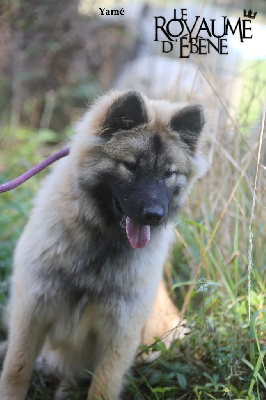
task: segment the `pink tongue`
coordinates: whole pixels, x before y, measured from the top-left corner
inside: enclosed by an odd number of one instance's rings
[[[146,246],[150,239],[150,226],[142,225],[135,222],[128,217],[126,219],[126,231],[128,239],[130,243],[133,248],[142,248]]]

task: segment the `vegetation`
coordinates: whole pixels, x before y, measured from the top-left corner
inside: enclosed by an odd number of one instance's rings
[[[219,183],[211,186],[211,190],[216,192],[209,195],[207,191],[219,165],[214,164],[207,178],[198,183],[188,203],[176,221],[176,231],[177,241],[166,270],[166,278],[176,303],[182,308],[192,332],[183,341],[177,341],[170,350],[165,349],[163,342],[158,339],[151,350],[161,351],[161,356],[150,364],[133,367],[132,375],[127,377],[125,399],[223,399],[262,399],[266,389],[264,356],[266,351],[265,335],[266,331],[265,286],[265,257],[263,246],[263,224],[261,198],[261,174],[258,181],[258,196],[252,228],[254,249],[252,255],[254,264],[251,277],[251,322],[248,321],[248,284],[247,275],[249,234],[248,227],[251,214],[253,180],[252,173],[256,166],[256,152],[250,152],[248,157],[244,150],[245,165],[249,162],[254,168],[245,171],[243,166],[237,176],[231,164],[229,172],[237,178],[230,183],[229,191],[224,185],[224,175],[214,178]],[[0,291],[1,305],[5,302],[8,288],[13,249],[29,213],[34,193],[41,177],[37,175],[21,187],[0,196],[0,268],[1,282]],[[3,135],[4,150],[1,154],[3,162],[10,166],[1,177],[1,183],[10,179],[41,159],[43,155],[54,152],[54,146],[47,147],[47,141],[52,142],[52,132],[35,132],[28,129],[17,129],[11,143]],[[29,399],[50,399],[56,384],[56,378],[35,373],[32,382]],[[84,399],[86,390],[72,389],[69,393],[69,399]],[[225,168],[229,168],[229,161],[222,157],[220,152],[219,162],[225,163]],[[214,209],[212,201],[220,195],[220,200]],[[256,137],[256,148],[258,144],[258,132],[253,132]],[[245,146],[241,141],[238,146]],[[142,346],[144,352],[149,350]]]
[[[151,350],[141,346],[140,351],[161,351],[160,358],[148,364],[134,366],[126,379],[124,399],[133,400],[155,399],[160,400],[197,399],[266,400],[266,370],[265,365],[266,343],[266,311],[265,302],[266,290],[265,205],[263,201],[264,189],[262,179],[265,168],[262,164],[263,146],[260,161],[258,156],[264,127],[262,123],[263,99],[266,85],[265,61],[242,65],[241,82],[237,107],[232,110],[225,98],[219,97],[225,115],[224,122],[211,131],[213,137],[207,136],[204,153],[209,155],[211,166],[208,175],[198,182],[185,207],[176,219],[176,243],[166,267],[165,276],[168,283],[169,292],[187,320],[191,333],[167,350],[160,338],[156,338]],[[6,128],[2,129],[0,139],[0,184],[10,180],[57,150],[73,131],[69,126],[68,111],[73,105],[75,117],[80,114],[85,97],[92,97],[100,90],[90,80],[89,84],[82,82],[62,83],[65,89],[57,99],[65,98],[64,110],[57,114],[55,105],[52,111],[53,117],[51,129],[51,118],[47,118],[45,123],[40,123],[46,100],[42,98],[42,105],[30,97],[31,105],[24,101],[20,118],[12,118],[12,106],[10,120],[2,116]],[[48,172],[44,171],[17,189],[0,195],[0,313],[5,314],[4,305],[7,299],[14,247],[28,217],[34,196],[41,178]],[[27,400],[50,400],[58,382],[57,377],[34,372]],[[69,388],[69,399],[86,399],[86,389]],[[2,92],[11,95],[11,90],[0,73],[0,85]],[[252,258],[253,267],[251,272],[250,305],[250,322],[249,317],[249,284],[248,267]],[[7,95],[0,96],[0,110],[7,108]],[[67,115],[67,125],[62,129],[59,115]],[[29,121],[34,109],[39,116],[33,125]],[[68,107],[69,98],[76,96],[75,102]],[[45,77],[52,73],[52,68],[45,71]],[[60,126],[60,134],[54,132],[56,126]],[[13,120],[21,121],[17,126]],[[23,84],[28,85],[24,77]],[[16,117],[17,108],[13,108]],[[36,43],[36,48],[43,48]],[[34,93],[30,86],[29,92]]]

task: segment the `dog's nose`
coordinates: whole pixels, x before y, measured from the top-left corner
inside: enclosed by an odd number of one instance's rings
[[[164,212],[162,208],[158,206],[150,206],[152,207],[148,207],[144,208],[143,213],[143,219],[145,224],[150,225],[156,225],[162,222],[164,216]]]

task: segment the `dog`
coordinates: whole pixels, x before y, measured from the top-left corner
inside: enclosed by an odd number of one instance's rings
[[[201,105],[188,105],[172,104],[163,100],[150,100],[140,93],[133,91],[120,92],[111,91],[100,98],[76,125],[76,133],[71,143],[70,155],[59,161],[40,189],[28,223],[15,249],[11,296],[9,306],[9,328],[8,345],[0,383],[0,400],[21,400],[25,398],[31,374],[36,358],[40,353],[46,364],[63,379],[55,398],[64,398],[64,388],[90,376],[87,371],[92,371],[93,376],[88,392],[88,399],[118,400],[121,396],[123,377],[133,363],[140,342],[150,343],[153,338],[166,332],[179,322],[178,312],[168,297],[162,279],[164,263],[173,239],[173,219],[185,201],[195,180],[205,174],[208,164],[198,151],[198,141],[204,125],[204,117]],[[163,318],[161,325],[158,320],[158,315]]]

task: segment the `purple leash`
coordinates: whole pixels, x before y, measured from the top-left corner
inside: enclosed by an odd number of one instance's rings
[[[19,186],[32,177],[56,161],[68,155],[70,151],[70,148],[65,148],[50,156],[23,174],[9,182],[0,185],[0,193],[3,193],[11,190]]]

